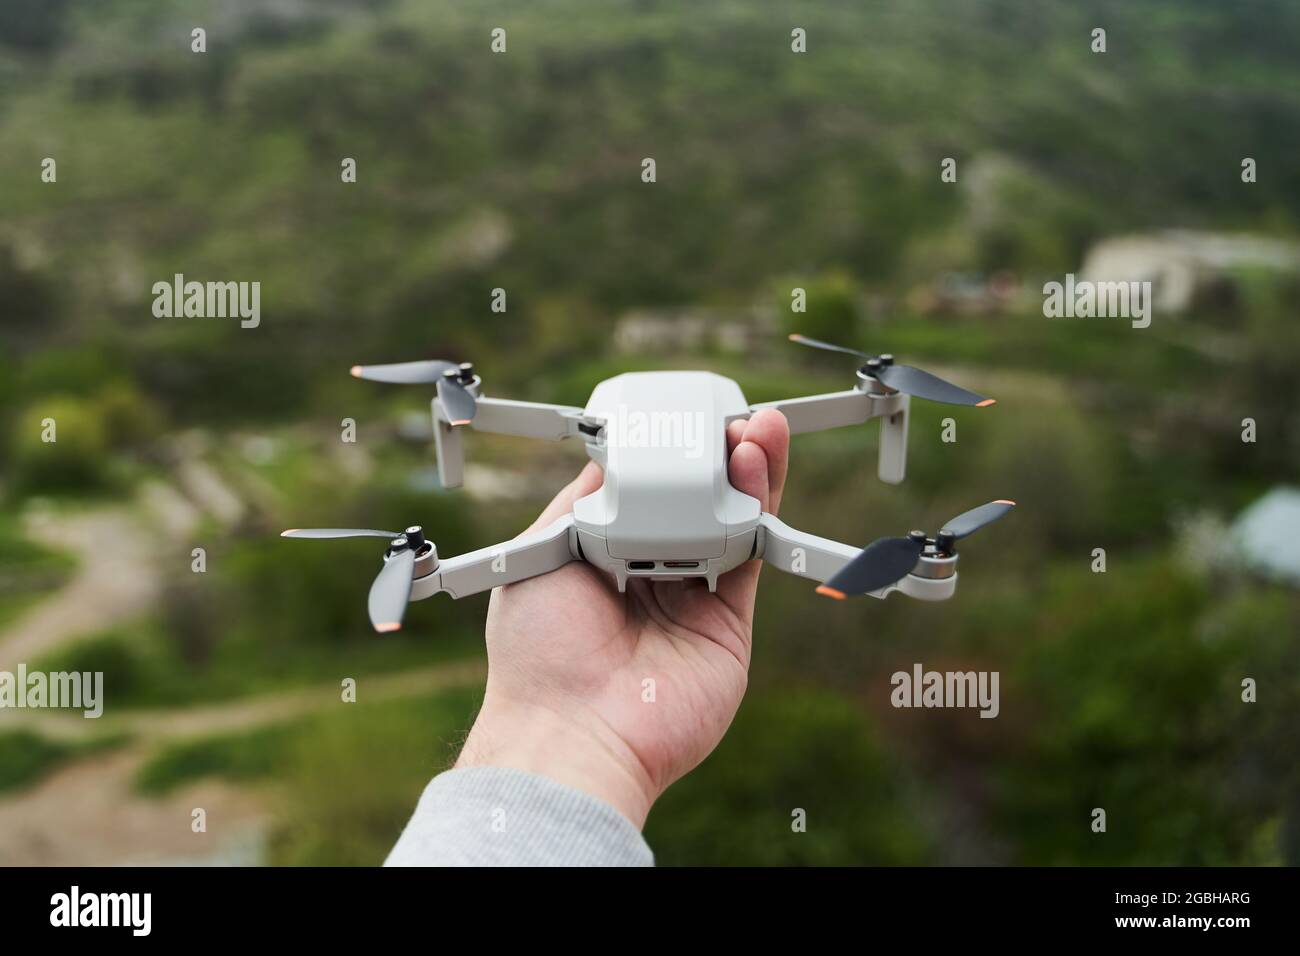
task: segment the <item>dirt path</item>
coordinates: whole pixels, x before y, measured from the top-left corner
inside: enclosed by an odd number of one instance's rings
[[[471,661],[399,673],[358,677],[357,704],[342,705],[338,682],[204,706],[114,713],[93,721],[63,711],[0,710],[0,733],[24,728],[53,739],[77,739],[124,732],[132,739],[125,747],[80,759],[56,770],[29,788],[0,797],[0,865],[257,864],[263,860],[268,814],[262,793],[216,780],[201,780],[159,798],[141,796],[133,788],[138,770],[161,742],[236,732],[288,720],[333,706],[352,706],[481,682],[486,672],[483,662]],[[68,583],[12,622],[0,635],[0,670],[13,671],[79,639],[145,615],[162,592],[155,550],[159,535],[173,539],[190,531],[201,517],[191,498],[155,481],[144,487],[135,503],[64,515],[37,515],[27,525],[30,535],[77,552],[81,562]],[[193,833],[191,812],[199,806],[207,813],[207,832]]]
[[[13,621],[0,638],[0,670],[14,672],[20,662],[29,664],[66,643],[145,613],[159,595],[159,582],[153,566],[153,542],[126,508],[118,507],[69,515],[45,516],[30,521],[30,535],[54,546],[78,549],[79,566],[67,584]]]
[[[134,743],[153,743],[237,732],[289,720],[331,707],[355,705],[340,702],[341,685],[336,682],[307,688],[282,691],[221,703],[191,707],[107,712],[99,719],[86,719],[73,712],[21,710],[0,710],[0,732],[21,729],[30,730],[52,739],[77,740],[126,732]],[[484,681],[487,666],[481,661],[466,661],[402,672],[357,677],[357,704],[413,696],[453,687],[470,686]]]
[[[62,768],[27,790],[0,802],[0,866],[59,865],[97,866],[136,863],[259,863],[268,816],[257,795],[214,780],[202,780],[157,799],[146,799],[133,792],[133,781],[147,754],[135,749],[94,756]],[[196,833],[191,829],[192,811],[198,806],[206,812],[206,832]]]
[[[114,719],[89,720],[46,712],[8,711],[0,717],[0,731],[24,726],[48,736],[69,738],[120,730],[133,734],[131,746],[78,761],[49,775],[34,786],[0,801],[0,865],[113,865],[132,864],[255,865],[262,862],[269,816],[262,793],[206,778],[159,797],[145,797],[134,790],[135,776],[160,741],[236,732],[292,719],[327,707],[353,706],[483,681],[485,664],[473,661],[400,673],[358,678],[358,704],[342,705],[337,683],[197,708],[137,712]],[[198,806],[206,812],[207,832],[193,833],[191,813]]]

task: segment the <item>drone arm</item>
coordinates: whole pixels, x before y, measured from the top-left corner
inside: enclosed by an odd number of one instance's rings
[[[749,407],[752,413],[770,407],[780,411],[786,416],[792,435],[863,423],[879,414],[874,408],[882,399],[857,389],[851,390],[755,404]]]
[[[751,413],[766,408],[773,408],[785,414],[792,435],[864,423],[871,418],[881,418],[882,426],[878,467],[878,475],[884,482],[896,484],[903,480],[905,473],[908,424],[910,413],[909,396],[900,393],[876,394],[859,388],[845,391],[757,404],[750,406]]]
[[[470,426],[475,430],[545,440],[560,440],[581,434],[578,425],[588,423],[582,408],[481,397],[477,401],[477,412]]]
[[[539,531],[524,535],[503,543],[463,554],[443,561],[428,574],[415,580],[410,600],[420,600],[444,592],[456,599],[544,574],[557,569],[577,558],[574,545],[573,517],[570,513]]]
[[[469,426],[478,431],[547,440],[559,440],[582,434],[579,425],[594,429],[600,425],[585,418],[582,408],[482,397],[477,397],[475,415]],[[436,397],[432,403],[435,447],[440,481],[444,488],[460,487],[463,483],[464,457],[461,430],[449,421],[441,403]]]
[[[792,528],[771,514],[765,512],[760,515],[756,556],[780,570],[822,583],[830,578],[862,549]],[[914,572],[891,585],[869,594],[873,597],[882,599],[897,590],[916,599],[928,601],[945,600],[953,595],[956,584],[956,573],[944,578],[923,577]]]
[[[858,553],[860,549],[792,528],[771,514],[765,512],[760,515],[757,557],[785,572],[823,582],[831,577]]]

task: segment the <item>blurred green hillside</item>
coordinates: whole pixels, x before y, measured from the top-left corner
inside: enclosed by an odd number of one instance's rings
[[[1037,289],[1076,270],[1095,242],[1174,229],[1300,240],[1300,6],[1273,0],[1092,2],[889,0],[875,4],[16,0],[0,5],[0,628],[58,596],[99,558],[148,579],[139,603],[62,638],[0,630],[0,663],[8,645],[39,649],[30,665],[104,670],[109,695],[106,723],[125,713],[111,748],[0,727],[0,746],[24,769],[7,794],[56,782],[69,763],[137,756],[139,800],[219,779],[266,806],[264,860],[285,863],[378,863],[430,775],[452,758],[477,704],[477,679],[367,698],[368,687],[402,674],[480,662],[484,598],[425,602],[399,637],[375,638],[366,625],[364,592],[378,556],[359,544],[295,546],[274,533],[292,524],[399,527],[422,522],[446,555],[517,533],[584,459],[580,448],[469,436],[469,456],[502,491],[442,491],[418,428],[429,396],[350,379],[352,363],[439,357],[474,360],[490,394],[579,404],[600,379],[634,368],[706,367],[738,379],[752,402],[842,388],[853,366],[784,343],[796,329],[949,373],[958,382],[997,397],[992,410],[914,404],[908,481],[897,488],[876,481],[874,426],[796,438],[784,518],[811,531],[866,543],[1000,496],[1019,502],[1015,517],[965,547],[960,589],[953,601],[927,604],[816,600],[806,583],[765,571],[750,692],[732,735],[655,809],[646,834],[663,863],[1300,863],[1300,599],[1294,589],[1186,560],[1189,525],[1221,524],[1300,467],[1296,276],[1243,270],[1229,300],[1160,316],[1144,331],[1124,321],[1044,320]],[[892,710],[889,674],[922,661],[927,668],[1002,672],[1002,710],[996,721],[969,712]],[[247,330],[237,320],[154,318],[151,285],[183,272],[187,279],[260,281],[263,321]],[[172,735],[150,728],[173,715],[357,682],[360,695],[254,725],[250,719]],[[705,316],[747,332],[745,341],[619,343],[635,314]],[[1025,294],[974,313],[935,305],[943,277],[1012,277]],[[149,545],[118,557],[113,541],[85,540],[77,529],[133,527]],[[790,29],[807,30],[808,54],[790,53]],[[1241,679],[1261,683],[1258,704],[1240,701]],[[790,312],[791,288],[808,290],[808,313]],[[1091,833],[1090,810],[1106,807],[1110,830]],[[190,30],[207,29],[207,53],[190,52]],[[489,31],[503,26],[507,53],[489,52]],[[355,419],[359,442],[338,441],[343,418]],[[41,442],[41,420],[58,421],[59,442]],[[1105,27],[1109,50],[1090,52],[1093,27]],[[1258,182],[1241,181],[1243,156],[1258,161]],[[791,833],[791,810],[807,811],[808,833]],[[357,183],[340,182],[340,162],[357,160]],[[42,159],[57,160],[57,183],[40,181]],[[641,183],[641,160],[656,159],[657,182]],[[955,184],[940,182],[940,160],[954,157]],[[1241,443],[1242,419],[1257,421],[1258,441]],[[191,571],[193,548],[206,548],[208,571]],[[506,289],[508,309],[491,311],[492,289]],[[1093,548],[1108,553],[1105,574],[1093,574]],[[941,441],[942,420],[955,420],[958,441]]]

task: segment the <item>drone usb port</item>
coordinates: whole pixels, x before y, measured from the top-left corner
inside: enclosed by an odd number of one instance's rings
[[[655,570],[655,562],[651,561],[629,561],[627,564],[627,568],[634,571],[645,570]]]
[[[667,569],[696,569],[700,567],[700,561],[666,561],[663,566]]]

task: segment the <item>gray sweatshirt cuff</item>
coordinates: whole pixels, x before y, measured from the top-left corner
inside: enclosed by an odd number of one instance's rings
[[[504,768],[474,767],[450,770],[435,777],[426,788],[413,815],[384,865],[388,866],[653,866],[653,854],[636,827],[613,807],[585,793],[535,774]]]

